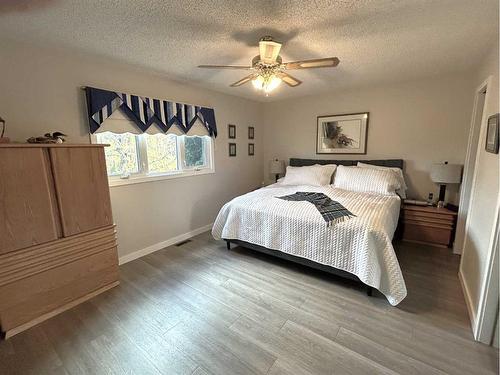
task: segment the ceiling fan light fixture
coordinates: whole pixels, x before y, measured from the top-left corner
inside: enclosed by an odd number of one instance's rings
[[[280,78],[273,74],[264,78],[262,75],[258,75],[255,79],[252,80],[253,87],[259,90],[262,90],[267,94],[274,90],[275,89],[279,86],[281,82]]]
[[[264,79],[261,75],[259,75],[254,79],[252,80],[252,84],[256,90],[262,90],[263,89]]]
[[[281,79],[278,77],[274,75],[272,76],[271,76],[267,83],[268,84],[264,87],[264,91],[267,93],[271,92],[279,86],[281,82]]]
[[[247,66],[237,65],[199,65],[200,68],[223,69],[234,69],[251,70],[250,74],[231,84],[230,87],[239,87],[251,81],[255,89],[263,91],[267,97],[270,92],[274,90],[283,82],[290,87],[297,87],[303,82],[287,72],[293,70],[317,68],[331,68],[336,67],[339,63],[339,59],[335,57],[319,58],[306,60],[287,62],[283,63],[280,53],[282,43],[276,41],[270,36],[265,36],[259,40],[259,54],[252,59],[251,65]]]

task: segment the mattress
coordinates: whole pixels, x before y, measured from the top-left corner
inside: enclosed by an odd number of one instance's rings
[[[212,234],[215,239],[236,239],[300,257],[354,274],[364,283],[382,292],[391,305],[397,305],[405,298],[407,291],[400,267],[392,243],[392,238],[397,225],[401,201],[397,195],[383,195],[348,191],[328,186],[317,187],[309,186],[287,186],[279,184],[274,184],[235,198],[222,207],[212,228]],[[314,205],[308,202],[298,202],[282,200],[275,197],[292,194],[298,191],[307,191],[322,192],[351,211],[356,217],[328,226]]]

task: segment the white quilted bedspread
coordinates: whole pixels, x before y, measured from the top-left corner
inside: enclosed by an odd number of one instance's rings
[[[315,187],[309,186],[288,186],[275,184],[235,198],[222,207],[211,231],[215,239],[237,239],[304,258],[349,272],[359,277],[362,282],[379,290],[385,295],[390,304],[396,305],[404,299],[407,293],[400,267],[391,242],[397,224],[400,207],[400,197],[355,192],[334,188],[330,186]],[[358,217],[328,227],[314,205],[308,202],[297,202],[282,200],[275,197],[294,193],[298,191],[312,191],[321,192],[340,203]]]

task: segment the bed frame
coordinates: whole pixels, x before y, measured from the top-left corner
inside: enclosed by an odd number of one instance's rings
[[[227,249],[231,250],[231,242],[242,247],[280,258],[289,261],[299,264],[347,279],[354,280],[366,286],[366,291],[368,296],[372,296],[373,288],[365,284],[356,276],[350,273],[333,267],[321,264],[313,261],[276,250],[266,248],[258,245],[235,239],[224,239],[227,245]],[[395,167],[403,169],[404,163],[402,159],[365,160],[336,160],[314,159],[307,159],[291,158],[289,165],[292,166],[309,166],[317,164],[325,165],[330,164],[334,164],[348,166],[355,166],[358,161],[369,164],[387,167]]]

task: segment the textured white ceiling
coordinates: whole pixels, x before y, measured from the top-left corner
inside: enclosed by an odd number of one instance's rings
[[[293,72],[304,83],[296,89],[281,85],[269,99],[279,99],[383,82],[392,82],[469,70],[477,64],[498,36],[498,0],[379,0],[251,1],[199,0],[195,1],[133,0],[1,0],[0,5],[0,35],[18,40],[74,48],[86,53],[109,57],[181,80],[193,81],[202,86],[237,95],[264,101],[264,96],[250,85],[230,89],[229,84],[241,78],[246,72],[201,70],[195,67],[200,64],[249,64],[253,56],[258,54],[257,42],[262,35],[271,35],[283,42],[282,55],[284,61],[336,56],[341,60],[337,68]]]

